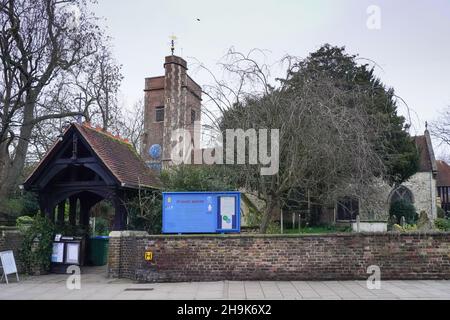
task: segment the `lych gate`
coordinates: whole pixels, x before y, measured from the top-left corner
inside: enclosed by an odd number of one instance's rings
[[[113,204],[115,211],[113,230],[122,230],[126,228],[127,215],[126,204],[129,199],[136,194],[139,188],[156,189],[160,186],[159,180],[148,168],[128,142],[101,130],[92,128],[88,125],[72,124],[50,150],[29,177],[24,184],[25,190],[33,191],[38,193],[41,212],[53,221],[59,224],[68,223],[73,226],[78,225],[89,226],[90,209],[96,204],[103,200],[108,200]],[[65,210],[67,202],[69,206],[69,219],[65,222]]]

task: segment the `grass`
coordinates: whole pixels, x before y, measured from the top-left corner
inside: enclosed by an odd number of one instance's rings
[[[347,232],[351,232],[351,228],[347,227],[324,226],[316,226],[314,227],[305,227],[301,228],[301,234],[325,234],[332,233]],[[299,234],[299,230],[297,229],[284,229],[283,232],[285,234]]]

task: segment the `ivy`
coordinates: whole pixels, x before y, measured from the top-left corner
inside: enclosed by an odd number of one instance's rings
[[[48,271],[50,267],[53,241],[55,232],[55,225],[47,218],[36,215],[33,222],[30,227],[23,231],[23,240],[19,255],[21,260],[24,272],[30,274],[34,273],[34,271],[39,270]]]

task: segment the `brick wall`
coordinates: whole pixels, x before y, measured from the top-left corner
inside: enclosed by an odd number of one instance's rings
[[[120,231],[115,231],[110,233],[109,245],[108,268],[108,272],[111,277],[121,277],[134,279],[135,273],[134,271],[138,261],[139,252],[137,239],[140,239],[148,235],[146,232]]]
[[[21,271],[21,266],[19,252],[22,242],[22,235],[18,232],[20,231],[10,230],[1,230],[0,228],[0,251],[2,251],[13,250],[14,256],[18,270],[20,273]]]
[[[153,236],[130,232],[117,232],[110,235],[109,275],[113,277],[123,277],[148,282],[240,280],[330,280],[367,279],[367,266],[374,265],[380,266],[382,279],[450,279],[450,233],[406,234],[391,233],[381,234],[351,234],[292,236],[248,235],[226,236]],[[143,259],[145,250],[153,251],[153,261],[148,262]]]

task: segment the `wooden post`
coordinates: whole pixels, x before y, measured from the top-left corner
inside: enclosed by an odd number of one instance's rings
[[[76,221],[77,200],[77,198],[75,197],[70,197],[69,200],[69,221],[70,225],[75,226],[77,222]]]
[[[295,230],[295,212],[292,212],[292,229]]]
[[[45,209],[47,210],[46,214],[49,220],[53,223],[55,223],[55,211],[56,207],[55,206],[53,207]]]
[[[64,225],[65,211],[66,200],[64,200],[58,204],[58,211],[57,220],[57,224],[62,225]]]
[[[280,211],[281,215],[281,224],[280,222],[281,228],[281,234],[285,233],[284,232],[283,228],[284,226],[284,221],[283,217],[284,219],[283,214],[283,210],[281,207]]]
[[[301,233],[301,213],[299,212],[298,225],[298,229],[300,235]]]
[[[307,201],[308,211],[309,219],[311,219],[311,208],[310,193],[309,189],[308,188],[307,195]]]
[[[80,219],[81,225],[85,226],[85,227],[89,226],[89,211],[91,207],[89,203],[88,199],[84,198],[80,198]]]
[[[124,204],[122,195],[120,194],[116,194],[114,198],[115,215],[114,220],[113,231],[121,231],[125,230],[126,227],[127,215],[126,209]]]
[[[39,197],[40,216],[43,217],[47,216],[46,215],[46,209],[47,211],[46,205],[47,207],[46,201],[44,201],[44,199],[43,195],[40,194]]]

